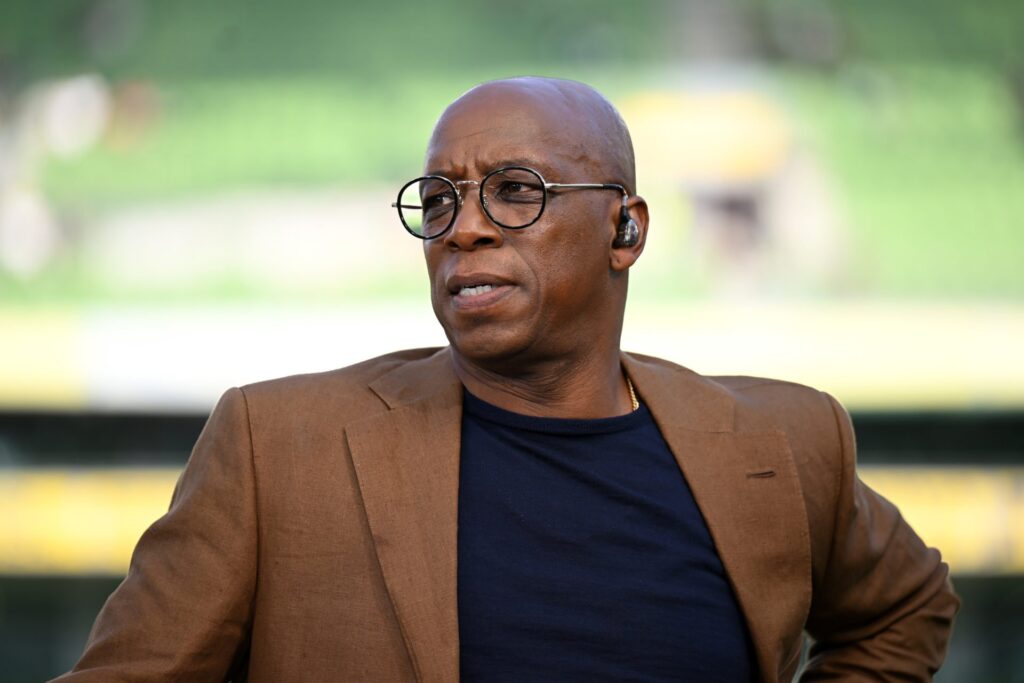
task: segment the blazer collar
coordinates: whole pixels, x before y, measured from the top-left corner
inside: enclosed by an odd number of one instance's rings
[[[806,518],[797,472],[782,432],[743,434],[733,432],[736,401],[724,387],[687,369],[652,358],[623,353],[622,366],[650,410],[688,482],[709,529],[749,627],[764,681],[775,681],[780,664],[794,646],[787,634],[800,633],[810,598],[810,554]],[[382,571],[418,678],[423,681],[457,681],[459,669],[457,602],[457,543],[459,464],[462,410],[462,389],[446,346],[428,357],[404,363],[369,385],[390,409],[348,427],[346,434]]]
[[[430,398],[440,399],[442,403],[432,402],[433,407],[440,409],[449,408],[455,405],[461,406],[461,383],[455,373],[450,347],[442,347],[429,356],[404,363],[370,383],[369,387],[392,410]]]
[[[724,388],[708,379],[686,368],[642,355],[621,353],[621,361],[627,375],[633,383],[639,397],[646,403],[660,426],[670,423],[679,428],[693,431],[714,432],[725,432],[733,430],[735,400]]]
[[[371,383],[370,388],[390,409],[345,427],[346,437],[381,570],[418,681],[458,681],[459,673],[457,602],[457,549],[458,495],[462,389],[446,347],[427,357],[405,362]]]
[[[721,386],[686,368],[646,356],[622,352],[620,361],[640,396],[654,413],[686,429],[715,432],[732,431],[735,402],[731,395]],[[449,407],[456,399],[461,406],[461,399],[452,389],[462,389],[452,363],[450,347],[444,347],[427,357],[403,364],[371,383],[370,388],[392,409],[429,398],[444,398],[446,405],[433,404],[438,408]]]

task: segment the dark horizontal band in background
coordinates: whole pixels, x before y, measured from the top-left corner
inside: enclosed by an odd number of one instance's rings
[[[0,466],[42,467],[55,466],[173,466],[184,463],[206,420],[206,415],[85,412],[0,411]],[[853,413],[859,449],[859,461],[866,464],[999,466],[1024,464],[1024,411],[877,411]]]

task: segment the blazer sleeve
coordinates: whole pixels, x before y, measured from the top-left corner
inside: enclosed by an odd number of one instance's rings
[[[230,389],[219,401],[199,438],[174,491],[169,511],[143,534],[134,551],[126,578],[107,600],[92,629],[83,655],[72,671],[57,679],[63,683],[185,680],[199,682],[225,680],[243,659],[252,616],[252,603],[256,582],[257,524],[252,444],[246,401],[241,389]]]
[[[823,575],[817,572],[807,630],[814,640],[802,681],[928,681],[943,662],[959,602],[949,582],[948,569],[937,550],[928,548],[910,527],[894,505],[862,483],[856,475],[854,434],[849,416],[833,397],[828,396],[837,425],[841,470],[830,551]]]

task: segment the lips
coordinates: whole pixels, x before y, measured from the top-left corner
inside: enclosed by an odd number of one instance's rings
[[[478,310],[494,304],[509,294],[514,289],[515,284],[503,277],[487,273],[467,273],[450,276],[445,283],[453,304],[457,309],[471,309]]]

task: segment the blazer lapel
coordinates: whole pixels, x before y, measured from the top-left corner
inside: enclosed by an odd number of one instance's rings
[[[369,418],[346,429],[346,435],[384,579],[390,595],[418,678],[423,681],[457,681],[459,674],[456,568],[457,506],[462,393],[446,349],[422,361],[409,362],[370,385],[391,409],[386,413]]]
[[[783,432],[739,433],[733,431],[735,401],[724,388],[685,369],[646,361],[623,354],[623,364],[639,395],[646,403],[683,472],[704,518],[749,627],[763,679],[773,683],[794,645],[793,634],[800,634],[810,603],[811,588],[809,536],[807,518],[795,465]]]

